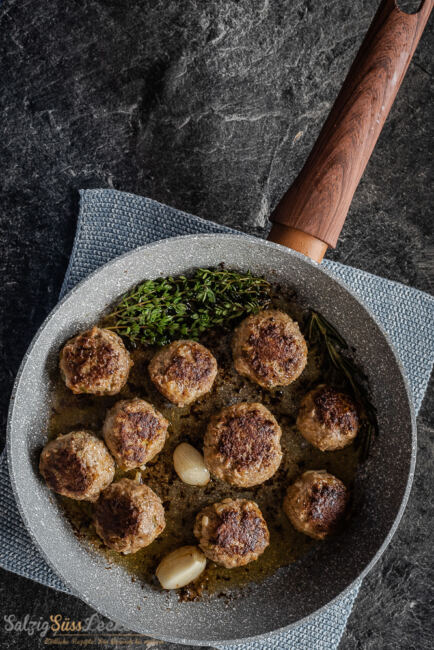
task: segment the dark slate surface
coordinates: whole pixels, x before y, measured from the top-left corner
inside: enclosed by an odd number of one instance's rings
[[[336,1],[284,0],[198,2],[167,0],[100,0],[78,1],[4,0],[0,12],[0,77],[1,291],[2,353],[0,395],[3,426],[12,382],[21,358],[38,325],[56,302],[73,240],[79,187],[113,187],[146,195],[207,218],[261,235],[266,234],[268,213],[301,166],[321,126],[373,14],[379,0]],[[333,258],[428,291],[433,289],[430,154],[432,147],[432,29],[424,37],[355,198],[338,249],[328,254]],[[432,515],[433,421],[434,391],[429,391],[419,420],[420,444],[416,481],[406,515],[389,550],[364,583],[340,649],[427,649],[432,639],[432,543],[429,519]],[[39,620],[57,612],[77,621],[92,613],[83,603],[3,572],[1,586],[1,614],[30,615]],[[43,648],[43,641],[22,633],[8,633],[0,620],[2,648]]]

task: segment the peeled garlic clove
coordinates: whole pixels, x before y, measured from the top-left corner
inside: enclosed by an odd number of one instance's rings
[[[174,467],[176,472],[181,480],[189,485],[202,486],[206,485],[210,479],[210,475],[208,470],[205,465],[204,459],[201,453],[189,444],[184,442],[177,446],[173,454]]]
[[[176,589],[182,587],[195,580],[203,571],[206,565],[206,558],[202,552],[195,546],[185,546],[177,549],[168,555],[161,561],[156,570],[156,575],[163,589]]]

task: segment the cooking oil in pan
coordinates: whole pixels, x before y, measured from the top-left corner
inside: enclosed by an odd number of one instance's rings
[[[240,587],[259,581],[302,556],[317,542],[294,530],[282,510],[282,502],[287,486],[301,473],[309,469],[325,469],[335,475],[351,488],[358,463],[358,452],[353,445],[339,451],[323,453],[306,442],[295,428],[295,415],[301,399],[312,386],[328,380],[319,354],[310,349],[306,368],[300,378],[290,386],[272,391],[266,391],[236,373],[233,367],[230,351],[231,332],[208,332],[201,340],[218,359],[219,372],[212,391],[192,405],[182,408],[171,405],[159,394],[149,380],[147,366],[153,352],[151,348],[139,347],[131,351],[134,363],[128,383],[119,395],[103,397],[71,394],[58,376],[55,383],[49,429],[50,438],[78,428],[89,429],[100,435],[106,411],[117,401],[138,396],[152,403],[170,421],[169,438],[162,452],[140,472],[142,481],[151,487],[160,497],[165,508],[166,529],[150,546],[132,555],[124,556],[105,548],[95,532],[92,522],[93,505],[61,497],[66,514],[78,535],[85,538],[104,553],[108,561],[122,565],[131,575],[133,580],[142,580],[159,589],[154,570],[164,555],[182,545],[198,543],[192,533],[195,515],[204,506],[227,497],[252,499],[259,505],[270,531],[270,545],[258,560],[245,566],[229,570],[210,562],[198,581],[179,591],[182,599],[196,599],[204,594],[231,595]],[[274,414],[282,428],[283,461],[275,475],[264,484],[248,489],[236,488],[213,478],[205,488],[185,485],[174,472],[172,457],[175,447],[182,441],[188,442],[201,451],[207,424],[212,414],[224,407],[241,401],[257,401],[262,403]],[[278,305],[300,322],[306,314],[292,301],[283,304],[280,297]],[[127,471],[117,470],[115,480],[124,477],[135,478],[139,470]]]

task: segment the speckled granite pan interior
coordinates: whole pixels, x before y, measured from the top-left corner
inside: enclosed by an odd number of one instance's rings
[[[414,417],[401,367],[385,335],[358,300],[320,267],[280,246],[250,238],[231,235],[201,235],[171,239],[138,249],[109,263],[80,284],[56,307],[38,332],[22,364],[15,388],[9,417],[8,452],[13,485],[24,520],[38,546],[52,567],[77,595],[97,610],[129,629],[162,639],[204,645],[262,635],[293,624],[310,615],[334,599],[370,568],[386,547],[399,521],[409,492],[415,461],[415,436]],[[368,373],[379,417],[380,433],[367,464],[360,472],[358,490],[358,512],[342,536],[319,545],[318,550],[301,561],[279,571],[259,585],[250,585],[238,599],[179,603],[176,594],[158,592],[128,576],[119,565],[107,570],[105,559],[77,539],[52,493],[47,490],[39,476],[37,466],[39,452],[44,443],[50,392],[49,374],[63,342],[78,331],[92,324],[115,298],[143,279],[182,273],[199,266],[215,266],[221,262],[235,269],[247,270],[296,289],[301,298],[331,321],[356,349],[358,359]]]

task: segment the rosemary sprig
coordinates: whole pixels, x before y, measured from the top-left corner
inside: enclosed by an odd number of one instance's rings
[[[247,315],[267,307],[270,303],[271,286],[265,279],[255,277],[250,273],[241,273],[222,268],[212,269],[201,268],[196,270],[192,276],[178,276],[145,281],[125,295],[105,319],[104,326],[114,331],[134,343],[164,345],[176,339],[182,338],[197,339],[206,330],[240,320]]]
[[[367,458],[373,437],[378,434],[378,425],[376,415],[376,410],[371,401],[370,395],[366,387],[367,377],[363,372],[344,352],[349,350],[348,345],[336,329],[322,316],[315,311],[311,311],[307,326],[308,341],[312,345],[319,344],[322,348],[332,365],[349,386],[352,393],[359,407],[361,422],[361,428],[355,444],[360,447],[360,456],[363,461]]]

